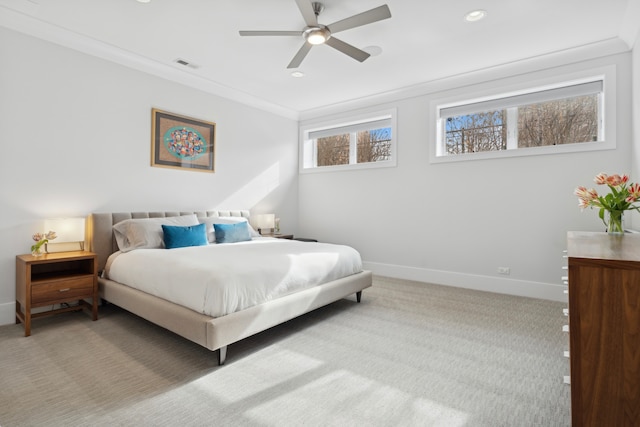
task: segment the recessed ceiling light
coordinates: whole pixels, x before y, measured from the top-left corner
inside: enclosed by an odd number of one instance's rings
[[[467,22],[475,22],[480,20],[486,17],[487,13],[485,10],[474,10],[467,13],[464,18]]]
[[[138,2],[143,3],[150,3],[151,0],[137,0]]]
[[[290,75],[296,78],[304,77],[306,75],[303,72],[299,71],[293,71]]]

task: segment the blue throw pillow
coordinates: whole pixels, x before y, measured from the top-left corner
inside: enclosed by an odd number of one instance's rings
[[[248,223],[245,221],[231,224],[221,224],[213,223],[216,243],[232,243],[252,240],[251,239]]]
[[[164,225],[163,223],[162,227],[164,235],[165,248],[169,249],[192,246],[198,246],[207,245],[208,243],[205,224],[201,224],[190,226],[178,226]]]

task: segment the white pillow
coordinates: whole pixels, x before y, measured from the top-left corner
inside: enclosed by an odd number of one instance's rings
[[[153,218],[130,219],[119,222],[113,226],[116,241],[121,252],[126,252],[140,248],[165,248],[164,243],[162,225],[172,225],[185,226],[198,225],[199,223],[195,214],[181,216]]]
[[[208,238],[209,243],[215,243],[215,232],[213,224],[232,224],[242,222],[247,222],[247,223],[251,237],[259,237],[260,235],[253,228],[248,222],[247,218],[241,217],[201,217],[197,220],[202,224],[206,224],[207,240]]]

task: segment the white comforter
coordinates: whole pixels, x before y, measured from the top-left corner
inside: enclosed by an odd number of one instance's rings
[[[106,276],[110,279],[184,306],[213,317],[218,317],[304,289],[315,286],[362,271],[361,255],[354,249],[347,246],[319,243],[313,243],[271,238],[259,238],[246,242],[171,249],[138,249],[125,253],[114,253],[107,264]]]

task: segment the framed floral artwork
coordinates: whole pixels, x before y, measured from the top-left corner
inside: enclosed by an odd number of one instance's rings
[[[151,166],[210,172],[215,172],[215,135],[216,127],[214,123],[175,114],[153,108],[152,113]]]

